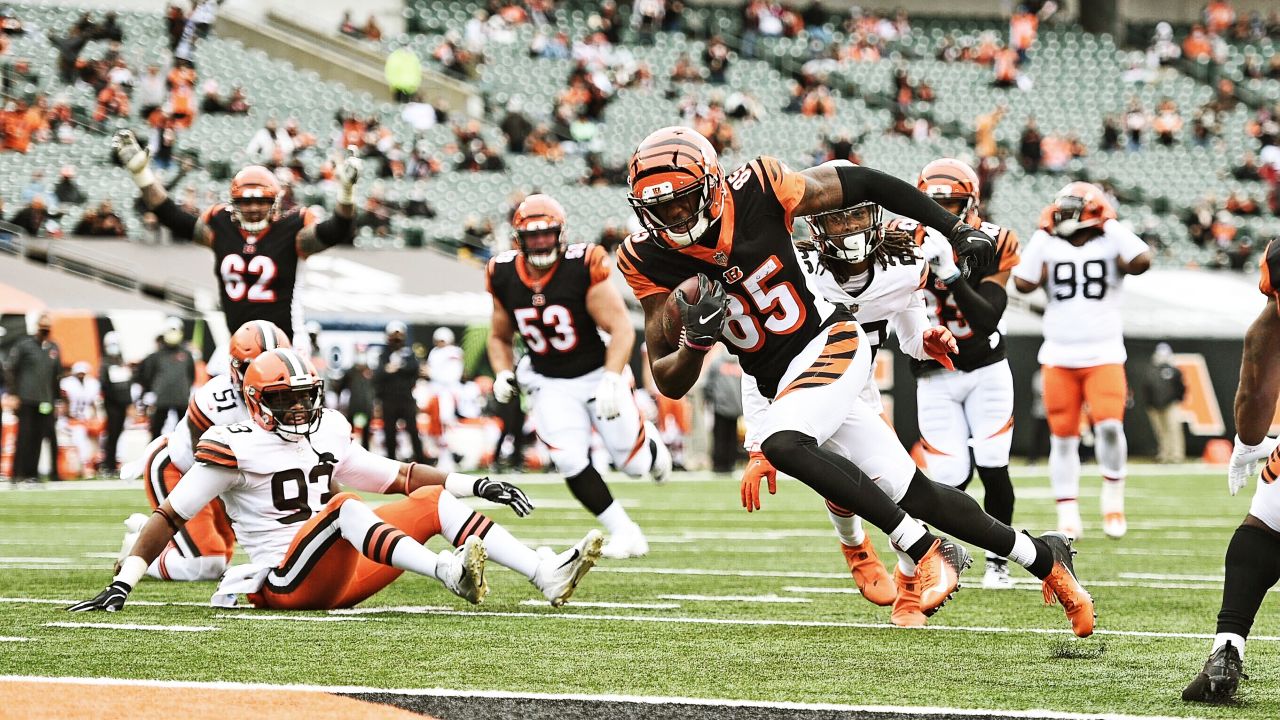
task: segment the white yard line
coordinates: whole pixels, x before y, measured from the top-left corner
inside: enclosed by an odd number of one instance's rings
[[[658,599],[697,602],[730,602],[790,604],[812,602],[808,599],[779,596],[774,594],[758,595],[732,595],[718,596],[687,594],[659,594]]]
[[[214,619],[227,619],[257,621],[282,621],[305,622],[365,622],[366,618],[357,617],[289,615],[269,614],[260,614],[249,612],[234,614],[214,614]]]
[[[848,713],[876,713],[906,715],[949,715],[1056,720],[1186,720],[1169,716],[1144,716],[1109,713],[1074,713],[1046,710],[999,710],[929,707],[854,705],[682,697],[567,693],[561,694],[437,688],[396,689],[364,686],[276,685],[263,683],[213,682],[34,676],[20,675],[0,676],[0,682],[17,682],[78,685],[147,687],[173,689],[297,692],[316,692],[342,694],[387,694],[440,697],[471,697],[519,700],[608,702],[647,705],[664,705],[669,704],[714,707],[732,707]]]
[[[83,628],[113,630],[142,631],[182,632],[211,632],[219,629],[215,626],[157,625],[119,623],[61,622],[44,623],[44,627],[67,628]]]
[[[327,611],[331,615],[352,615],[377,614],[397,612],[410,613],[426,613],[451,610],[449,606],[386,606],[382,607],[364,607],[336,609]]]
[[[608,602],[590,602],[572,601],[572,607],[579,608],[624,609],[653,610],[668,610],[681,608],[678,603],[630,603]],[[548,606],[545,600],[527,599],[520,602],[520,606],[541,607]]]
[[[30,640],[29,638],[23,637],[4,636],[0,636],[0,642],[26,642]]]
[[[79,601],[74,600],[20,597],[0,597],[0,604],[41,604],[69,606]],[[204,608],[211,607],[208,602],[168,602],[137,600],[129,600],[127,604],[131,606],[145,606],[164,607],[168,606],[185,607],[200,607]]]
[[[40,557],[18,556],[0,556],[0,565],[21,564],[52,564],[63,565],[71,563],[71,559],[63,557]]]

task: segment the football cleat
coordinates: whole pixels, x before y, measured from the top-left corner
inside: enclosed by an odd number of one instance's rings
[[[652,461],[650,472],[652,481],[658,485],[667,482],[673,469],[673,461],[669,450],[661,441],[654,439],[649,439],[652,456]],[[658,433],[652,423],[646,423],[646,427],[652,428],[652,433],[647,433],[650,438],[658,438]]]
[[[894,603],[897,593],[896,587],[877,554],[869,536],[864,536],[863,542],[856,546],[850,546],[840,543],[840,548],[846,560],[851,573],[860,592],[867,600],[878,606],[888,606]]]
[[[1118,539],[1123,537],[1127,531],[1127,523],[1125,514],[1122,511],[1104,514],[1103,525],[1103,531],[1106,536],[1113,539]]]
[[[450,591],[473,604],[481,603],[489,590],[485,576],[485,565],[487,554],[481,539],[473,535],[466,540],[463,546],[451,553],[443,552],[438,555],[436,575]]]
[[[1227,642],[1211,654],[1200,672],[1182,692],[1183,701],[1219,704],[1226,704],[1234,702],[1240,678],[1249,678],[1242,671],[1242,658],[1232,643]]]
[[[948,540],[938,538],[925,555],[918,561],[916,578],[920,589],[920,611],[927,617],[933,614],[946,603],[960,586],[960,574],[971,565],[972,559],[966,549]]]
[[[1052,605],[1055,601],[1060,602],[1072,624],[1073,632],[1080,637],[1086,637],[1092,634],[1096,615],[1092,598],[1074,575],[1072,556],[1076,553],[1071,547],[1073,539],[1061,533],[1051,532],[1043,535],[1038,538],[1047,544],[1053,554],[1054,562],[1051,572],[1043,581],[1042,587],[1044,600],[1047,605]]]
[[[983,589],[1010,589],[1014,586],[1009,573],[1007,558],[989,557],[986,560],[986,567],[982,585]]]
[[[922,627],[926,625],[927,618],[920,608],[920,596],[918,578],[913,576],[909,577],[903,574],[896,566],[893,577],[897,593],[893,605],[891,616],[892,624],[899,627]]]
[[[601,556],[612,559],[625,559],[645,556],[649,550],[648,542],[639,526],[633,523],[630,527],[620,532],[612,533],[607,543],[605,543],[601,551]]]
[[[1083,535],[1083,524],[1077,501],[1059,501],[1057,505],[1058,527],[1059,532],[1074,540],[1080,540]]]
[[[581,540],[563,553],[545,558],[539,565],[534,577],[533,582],[543,593],[553,607],[560,607],[571,597],[582,577],[593,567],[600,556],[603,543],[603,537],[600,531],[593,529]]]

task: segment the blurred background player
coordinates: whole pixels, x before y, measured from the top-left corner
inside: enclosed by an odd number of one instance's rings
[[[117,451],[129,409],[133,405],[132,390],[133,371],[131,367],[122,356],[117,333],[112,331],[103,335],[103,354],[99,369],[99,379],[106,418],[105,435],[102,445],[103,459],[98,469],[99,475],[117,476],[119,467]]]
[[[386,325],[385,345],[373,372],[373,384],[374,394],[380,409],[384,435],[384,455],[395,460],[398,454],[398,431],[401,422],[409,439],[413,462],[424,463],[428,461],[424,452],[417,422],[418,409],[413,394],[413,389],[420,376],[420,365],[417,357],[406,341],[407,327],[402,321],[392,321]]]
[[[1078,501],[1080,468],[1079,448],[1082,405],[1086,404],[1096,435],[1096,457],[1103,479],[1101,498],[1104,534],[1115,539],[1124,536],[1127,526],[1124,510],[1124,484],[1128,447],[1122,424],[1127,394],[1121,306],[1124,275],[1140,275],[1150,267],[1153,254],[1147,244],[1116,220],[1115,211],[1098,186],[1074,181],[1063,188],[1041,215],[1040,223],[1013,274],[1018,291],[1026,294],[1044,286],[1047,297],[1043,323],[1045,340],[1037,357],[1042,366],[1045,402],[1051,432],[1050,479],[1057,506],[1059,531],[1079,539],[1083,530]]]
[[[559,202],[547,195],[533,194],[520,203],[512,219],[516,248],[491,259],[487,272],[488,289],[494,300],[488,345],[489,359],[495,373],[494,396],[499,403],[509,402],[518,391],[530,394],[535,431],[551,452],[552,459],[576,499],[601,522],[611,536],[602,554],[615,559],[647,555],[649,545],[640,527],[627,514],[590,461],[592,430],[598,432],[615,468],[634,477],[650,472],[655,481],[664,481],[671,470],[671,458],[652,423],[644,422],[634,401],[627,366],[636,334],[619,292],[609,281],[612,266],[604,249],[597,245],[565,243],[566,214]],[[519,331],[528,352],[517,385],[513,336]]]
[[[463,351],[455,342],[454,332],[446,326],[434,329],[432,337],[433,346],[427,355],[427,370],[431,395],[435,402],[435,425],[432,429],[438,455],[437,467],[447,471],[454,467],[455,462],[447,440],[449,430],[456,425],[458,418],[457,407],[463,385],[464,367]]]
[[[985,267],[969,267],[963,274],[951,258],[951,249],[943,243],[927,240],[932,234],[912,221],[900,220],[896,226],[914,232],[917,241],[922,243],[931,269],[923,288],[925,300],[933,322],[950,330],[958,345],[952,370],[932,360],[912,359],[911,368],[917,379],[918,425],[931,479],[964,490],[972,479],[971,454],[984,488],[983,510],[1001,522],[1012,525],[1014,492],[1008,469],[1012,437],[1014,398],[1012,374],[1006,356],[1001,320],[1008,301],[1005,286],[1019,259],[1019,245],[1015,232],[984,221],[977,213],[980,196],[979,180],[973,168],[958,160],[943,157],[923,167],[916,186],[949,211],[992,238],[996,245],[996,259]],[[983,586],[992,589],[1012,588],[1006,559],[987,552]]]
[[[12,347],[5,368],[7,375],[6,388],[18,400],[17,413],[18,425],[13,464],[12,481],[37,483],[41,447],[47,438],[50,452],[49,478],[58,480],[57,459],[58,455],[55,425],[55,403],[59,396],[59,379],[62,369],[60,347],[50,339],[53,319],[46,313],[41,313],[36,319],[31,333],[17,340]]]
[[[70,374],[62,378],[59,384],[62,398],[66,401],[66,425],[72,444],[77,450],[82,477],[90,477],[96,454],[96,433],[92,432],[94,428],[101,426],[99,404],[101,397],[101,386],[98,379],[90,376],[91,367],[89,363],[84,361],[78,361],[72,366]]]

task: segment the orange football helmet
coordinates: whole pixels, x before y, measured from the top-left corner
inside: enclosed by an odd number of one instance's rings
[[[243,392],[249,415],[258,426],[292,441],[315,432],[319,425],[323,411],[323,382],[312,363],[289,347],[264,352],[250,363],[245,373]]]
[[[716,151],[705,137],[690,128],[673,126],[654,131],[641,142],[629,161],[629,201],[644,227],[667,247],[681,248],[696,242],[723,213],[728,191]]]
[[[535,194],[529,196],[519,205],[514,214],[512,224],[516,242],[527,263],[535,268],[549,268],[557,262],[562,252],[566,214],[560,203],[549,195]]]
[[[930,162],[921,170],[916,187],[970,224],[971,217],[980,203],[979,182],[977,174],[968,164],[954,158],[943,158]],[[958,201],[962,203],[952,210],[954,203],[949,201]]]
[[[278,213],[282,196],[281,186],[275,175],[265,167],[258,165],[250,165],[239,171],[232,180],[230,193],[233,215],[241,228],[248,232],[260,232],[265,229]],[[265,204],[270,204],[266,209],[261,206]]]
[[[1042,213],[1041,224],[1048,231],[1060,237],[1067,238],[1082,230],[1093,228],[1101,229],[1105,222],[1117,218],[1116,213],[1102,190],[1091,183],[1076,181],[1069,184],[1059,191],[1051,205]]]
[[[234,385],[238,390],[243,384],[245,371],[250,363],[265,351],[291,347],[291,343],[287,335],[273,322],[262,320],[248,321],[238,328],[232,337],[229,345],[230,365],[230,372]]]

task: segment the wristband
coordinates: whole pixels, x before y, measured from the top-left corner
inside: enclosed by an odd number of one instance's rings
[[[120,570],[113,579],[113,582],[122,582],[129,586],[130,590],[135,586],[145,574],[149,564],[142,558],[136,555],[131,555],[122,562]]]
[[[136,172],[131,171],[131,173],[136,185],[141,189],[145,189],[157,181],[149,163]]]
[[[446,478],[444,484],[445,490],[455,497],[471,497],[475,496],[475,487],[479,479],[473,476],[460,473],[449,473]]]

